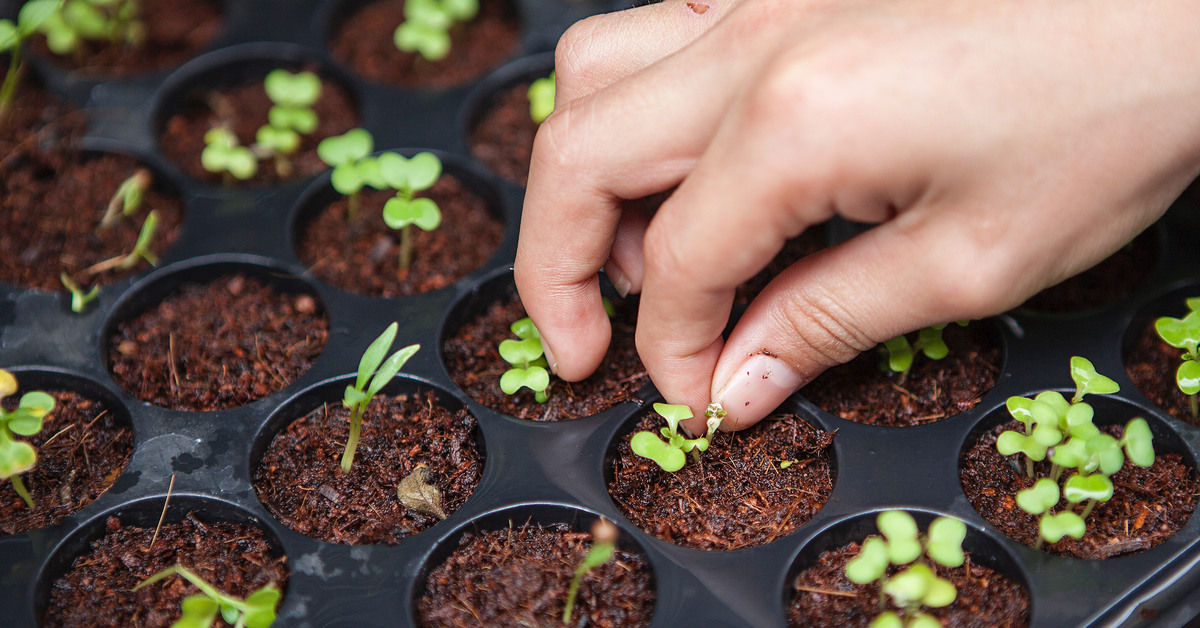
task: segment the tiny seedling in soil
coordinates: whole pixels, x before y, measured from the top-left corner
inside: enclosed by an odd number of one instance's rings
[[[180,565],[176,564],[147,578],[131,590],[135,591],[177,574],[200,589],[201,593],[185,597],[181,603],[182,616],[173,624],[171,628],[210,628],[219,614],[224,621],[235,628],[268,628],[275,621],[276,609],[281,593],[274,583],[270,583],[252,593],[242,600],[219,591],[200,576]]]
[[[1155,329],[1161,339],[1169,345],[1183,350],[1182,361],[1176,372],[1176,384],[1182,393],[1189,396],[1189,401],[1192,417],[1196,418],[1200,417],[1200,406],[1197,395],[1200,391],[1200,297],[1185,300],[1190,313],[1181,318],[1161,317],[1155,321]]]
[[[98,42],[102,45],[137,46],[145,40],[146,30],[139,16],[138,3],[134,0],[64,0],[39,28],[45,35],[48,48],[57,55],[73,55],[78,65],[83,65],[88,56],[88,42]]]
[[[26,487],[20,478],[20,474],[32,469],[37,461],[37,454],[32,445],[16,440],[16,435],[29,436],[36,434],[41,430],[44,417],[53,410],[55,403],[53,397],[42,391],[33,391],[22,395],[17,408],[12,411],[7,411],[0,407],[0,479],[10,480],[16,492],[31,509],[36,507]],[[0,401],[16,393],[18,389],[16,378],[8,371],[0,368]]]
[[[355,383],[346,387],[342,404],[351,411],[350,422],[350,430],[346,447],[341,460],[341,468],[344,474],[350,472],[361,432],[362,419],[371,400],[398,372],[405,362],[419,350],[420,345],[414,344],[400,349],[385,360],[386,355],[394,340],[398,330],[398,324],[393,322],[368,347],[361,358]]]
[[[937,619],[925,612],[926,608],[940,608],[950,604],[957,598],[957,591],[951,582],[936,575],[925,559],[952,569],[963,564],[966,559],[961,546],[966,533],[966,524],[956,519],[941,516],[933,520],[923,538],[914,519],[905,511],[891,510],[880,513],[875,520],[882,536],[871,536],[864,540],[858,554],[845,565],[846,578],[858,584],[879,583],[881,613],[870,624],[872,628],[936,628],[942,626]],[[889,566],[906,567],[903,571],[888,576]],[[896,610],[888,610],[888,599]]]
[[[943,331],[948,324],[939,324],[919,330],[917,341],[910,343],[905,335],[898,336],[882,343],[881,350],[884,355],[882,366],[884,370],[900,374],[900,383],[904,382],[912,367],[916,352],[919,351],[932,360],[939,360],[948,356],[949,350],[943,339]],[[965,327],[969,321],[960,321],[956,324]]]
[[[613,523],[601,517],[596,520],[591,529],[593,542],[588,552],[574,570],[574,574],[567,593],[562,619],[563,625],[569,625],[580,583],[584,575],[589,571],[612,560],[615,553],[618,530]]]
[[[717,403],[710,404],[705,413],[707,430],[706,436],[688,439],[679,430],[679,422],[694,417],[691,409],[687,405],[655,403],[652,409],[667,421],[667,425],[660,430],[666,442],[652,432],[644,431],[634,434],[630,442],[630,448],[637,455],[654,461],[664,470],[672,473],[681,469],[686,463],[686,453],[691,452],[697,462],[700,458],[700,452],[707,450],[717,428],[727,413]]]
[[[457,22],[468,22],[477,15],[479,8],[479,0],[406,0],[404,7],[404,20],[394,32],[393,39],[395,46],[400,50],[406,52],[415,52],[428,61],[439,61],[447,56],[451,47],[451,38],[450,31]]]
[[[116,225],[121,217],[129,218],[140,209],[145,197],[146,192],[153,183],[153,177],[149,170],[140,167],[117,187],[107,206],[106,211],[99,224],[98,229],[107,229]]]
[[[509,328],[519,339],[506,339],[500,342],[498,349],[500,356],[513,367],[503,373],[500,380],[500,388],[505,394],[514,395],[523,387],[534,391],[536,402],[545,403],[548,399],[547,389],[550,383],[549,370],[539,332],[528,316],[514,322]]]
[[[554,111],[556,91],[555,73],[551,72],[550,76],[537,79],[531,82],[527,92],[530,108],[530,116],[533,122],[540,124]]]
[[[1029,514],[1040,515],[1038,549],[1044,540],[1054,544],[1067,535],[1079,540],[1086,532],[1086,519],[1096,504],[1112,498],[1114,487],[1110,477],[1122,468],[1127,458],[1137,466],[1150,467],[1155,459],[1150,428],[1144,419],[1137,417],[1128,422],[1120,439],[1103,432],[1093,424],[1094,408],[1083,400],[1085,394],[1110,394],[1120,391],[1116,382],[1096,372],[1091,362],[1081,357],[1071,357],[1071,373],[1077,390],[1070,401],[1057,391],[1045,391],[1032,398],[1010,397],[1006,404],[1009,413],[1024,426],[1024,433],[1007,429],[996,440],[997,451],[1005,456],[1024,454],[1026,475],[1037,482],[1016,494],[1016,505]],[[1033,463],[1048,459],[1051,463],[1047,477],[1036,478]],[[1070,504],[1063,510],[1052,513],[1064,496]],[[1079,513],[1073,509],[1082,501],[1085,505]],[[1075,473],[1064,479],[1065,472],[1074,468]]]
[[[204,134],[205,147],[201,153],[201,163],[204,169],[215,174],[221,174],[226,184],[232,183],[233,179],[246,180],[254,176],[258,168],[257,160],[251,149],[240,145],[236,136],[232,131],[224,127],[214,127]]]
[[[134,268],[142,259],[152,266],[156,266],[158,262],[157,256],[151,249],[159,218],[156,210],[152,210],[147,215],[133,249],[127,254],[123,256],[118,256],[94,265],[86,269],[85,273],[91,275],[115,268],[126,270]]]
[[[388,184],[381,179],[379,159],[370,156],[374,146],[373,136],[365,129],[355,128],[339,136],[328,137],[319,143],[317,149],[318,156],[328,165],[333,168],[331,175],[331,184],[336,191],[348,198],[348,219],[352,221],[357,217],[361,190],[367,186],[377,189],[382,189]]]
[[[430,188],[437,182],[442,172],[442,163],[433,153],[419,152],[410,159],[391,152],[378,156],[381,181],[396,191],[396,195],[385,203],[383,210],[383,218],[388,227],[401,232],[401,240],[399,256],[399,267],[406,270],[410,267],[413,254],[412,227],[416,226],[425,231],[434,231],[441,223],[442,213],[436,202],[426,197],[415,197],[416,193]]]
[[[99,285],[93,285],[89,290],[85,290],[75,282],[73,281],[68,273],[64,272],[60,274],[60,280],[64,287],[71,295],[71,310],[75,313],[83,313],[87,308],[99,296]]]
[[[258,159],[274,159],[278,176],[285,178],[291,175],[293,169],[289,157],[300,148],[301,136],[313,133],[318,125],[318,117],[312,106],[321,95],[321,81],[315,73],[306,71],[295,73],[282,69],[275,69],[268,73],[264,81],[264,89],[273,104],[268,113],[268,123],[258,129],[252,152]]]
[[[9,57],[9,66],[3,82],[0,86],[0,121],[5,117],[14,99],[23,69],[22,49],[24,41],[41,27],[58,9],[60,0],[31,0],[23,5],[15,21],[0,18],[0,53],[6,53]]]

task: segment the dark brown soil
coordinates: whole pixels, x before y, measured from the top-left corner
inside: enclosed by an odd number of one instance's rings
[[[44,624],[48,627],[78,627],[113,626],[166,627],[180,617],[180,603],[183,598],[200,591],[181,577],[173,576],[134,592],[133,588],[148,577],[178,563],[200,576],[220,591],[241,598],[271,582],[286,592],[288,574],[285,556],[274,557],[261,529],[253,525],[226,523],[204,523],[190,513],[182,522],[162,526],[153,544],[154,528],[123,527],[116,517],[109,517],[107,535],[92,543],[91,552],[77,558],[69,570],[53,584]],[[219,619],[217,625],[228,625]]]
[[[534,137],[539,125],[530,118],[528,94],[529,80],[495,94],[493,101],[472,129],[469,138],[471,154],[503,178],[525,186],[527,182]]]
[[[627,401],[640,401],[635,394],[650,382],[634,346],[637,305],[635,298],[615,303],[617,315],[612,321],[613,328],[612,341],[601,365],[593,375],[580,382],[565,382],[552,376],[546,404],[537,403],[532,392],[522,387],[514,396],[505,395],[499,386],[500,377],[510,367],[498,354],[498,345],[503,339],[516,338],[509,329],[512,323],[527,315],[517,296],[507,300],[494,303],[485,311],[466,323],[445,341],[443,355],[448,370],[456,384],[479,403],[509,416],[539,421],[567,420],[593,415]]]
[[[272,105],[263,88],[261,77],[249,83],[191,94],[186,105],[168,119],[158,140],[162,152],[192,177],[205,182],[217,184],[225,182],[223,175],[211,173],[203,168],[199,158],[205,146],[204,135],[212,128],[224,124],[236,133],[240,145],[249,146],[254,143],[257,130],[267,123],[268,112]],[[288,177],[281,177],[272,161],[260,161],[256,175],[246,181],[233,181],[233,185],[268,185],[310,176],[326,170],[328,166],[317,155],[316,148],[321,139],[342,134],[360,124],[357,110],[349,93],[338,83],[323,77],[321,96],[312,107],[319,119],[318,129],[312,134],[302,136],[300,148],[289,158],[294,169]],[[320,74],[314,67],[302,68]]]
[[[135,317],[119,323],[109,340],[108,363],[115,382],[139,399],[166,408],[178,410],[216,410],[244,405],[282,389],[310,368],[325,345],[329,323],[313,297],[305,294],[279,294],[274,288],[242,275],[231,275],[203,284],[185,283],[176,292]]]
[[[845,564],[859,552],[859,543],[851,544],[822,553],[815,564],[799,574],[793,582],[795,596],[788,609],[788,626],[830,626],[867,627],[878,613],[879,588],[877,584],[858,585],[844,578]],[[935,572],[953,583],[957,591],[956,600],[946,607],[926,610],[944,625],[964,628],[983,628],[1028,626],[1030,619],[1029,593],[1022,585],[988,568],[973,563],[969,560],[957,569],[933,565]]]
[[[1192,415],[1189,397],[1180,390],[1176,382],[1175,374],[1182,361],[1182,350],[1170,346],[1157,335],[1152,318],[1143,328],[1135,343],[1125,356],[1125,370],[1140,392],[1161,409],[1176,418],[1196,426],[1200,426],[1200,420]],[[1175,312],[1170,315],[1182,316],[1184,312]]]
[[[765,544],[789,534],[810,519],[824,504],[832,490],[834,479],[829,450],[835,435],[816,429],[792,413],[772,416],[746,430],[731,433],[719,432],[699,463],[691,459],[683,469],[674,473],[665,472],[654,461],[634,455],[629,447],[631,432],[618,444],[607,488],[618,508],[630,521],[650,534],[673,544],[708,550],[727,550]],[[657,414],[649,413],[638,422],[636,430],[657,432],[665,423]]]
[[[1188,521],[1195,507],[1200,484],[1197,474],[1175,454],[1159,454],[1150,468],[1138,467],[1129,462],[1111,478],[1115,488],[1113,497],[1107,502],[1097,504],[1087,519],[1087,533],[1079,540],[1066,537],[1054,544],[1043,544],[1042,549],[1050,553],[1088,559],[1102,559],[1141,551],[1157,545],[1173,535]],[[1037,541],[1039,517],[1026,513],[1016,506],[1015,495],[1020,490],[1032,486],[1033,481],[1024,474],[1022,456],[1003,457],[995,450],[995,442],[999,433],[1007,429],[1019,430],[1024,429],[1015,420],[987,432],[965,455],[960,464],[960,480],[969,501],[983,517],[1011,538],[1032,547]],[[1049,462],[1035,463],[1035,473],[1041,478],[1049,473]],[[1102,429],[1118,437],[1122,428],[1114,426]],[[1022,466],[1021,470],[1014,468],[1014,463]]]
[[[1047,288],[1028,299],[1022,306],[1033,310],[1052,313],[1063,313],[1083,311],[1101,307],[1121,300],[1142,284],[1153,269],[1159,257],[1158,242],[1154,229],[1141,234],[1131,242],[1095,266],[1054,286]]]
[[[1002,350],[989,321],[976,321],[964,328],[952,323],[944,329],[944,339],[950,350],[949,355],[941,360],[930,360],[918,352],[907,378],[900,382],[900,375],[884,371],[880,366],[881,356],[877,349],[864,352],[850,362],[827,370],[801,390],[801,394],[823,409],[842,418],[862,423],[894,427],[920,425],[949,417],[974,407],[993,386],[1002,366]]]
[[[394,297],[423,293],[450,285],[483,265],[497,249],[504,233],[504,224],[490,212],[483,199],[473,194],[450,175],[443,175],[428,192],[418,195],[434,198],[443,214],[442,224],[430,233],[413,226],[413,258],[409,269],[401,270],[399,266],[400,231],[390,229],[383,221],[381,209],[394,192],[365,189],[361,192],[358,217],[352,222],[348,221],[348,200],[340,198],[301,226],[298,236],[297,255],[308,266],[313,276],[328,284],[356,293],[372,296]]]
[[[366,78],[375,82],[415,88],[441,88],[461,84],[484,74],[516,52],[519,42],[519,25],[514,7],[508,0],[481,0],[479,14],[469,22],[457,25],[451,31],[452,47],[446,58],[436,62],[430,62],[416,54],[403,52],[395,48],[392,35],[403,19],[404,2],[399,0],[382,0],[367,5],[348,17],[333,34],[329,46],[333,57]]]
[[[133,433],[129,426],[118,421],[115,414],[103,403],[69,391],[51,390],[56,402],[53,412],[44,418],[42,430],[36,435],[17,438],[34,446],[38,453],[37,466],[31,471],[21,476],[37,508],[29,509],[7,480],[0,484],[0,534],[12,534],[56,524],[66,517],[94,501],[112,485],[128,463],[133,449]],[[15,409],[20,394],[5,399],[4,406],[7,410]]]
[[[146,37],[143,43],[137,46],[103,44],[89,41],[79,55],[58,56],[50,52],[45,43],[45,35],[38,34],[33,37],[33,46],[38,54],[54,58],[59,63],[103,75],[125,75],[165,68],[180,64],[199,53],[216,35],[220,29],[222,20],[220,3],[209,0],[137,0],[139,15],[146,29]]]
[[[438,517],[407,508],[397,498],[397,484],[422,464],[430,469],[429,483],[436,485],[442,494],[442,508],[447,515],[463,505],[478,483],[484,466],[475,441],[476,420],[464,409],[454,413],[444,408],[431,392],[412,396],[376,396],[368,408],[350,474],[341,473],[340,463],[349,431],[349,411],[334,401],[293,422],[274,438],[256,472],[255,487],[266,508],[286,526],[310,537],[341,544],[394,543],[440,522]]]
[[[591,534],[572,531],[564,523],[538,527],[527,523],[519,527],[463,535],[457,550],[431,573],[426,583],[426,592],[417,605],[417,623],[424,627],[477,625],[494,627],[561,626],[566,597],[575,568],[590,549]],[[636,553],[618,548],[614,559],[587,572],[581,579],[572,616],[579,625],[618,628],[649,625],[655,596],[648,561]]]
[[[768,265],[751,279],[737,288],[734,301],[734,307],[746,307],[766,286],[771,280],[801,258],[826,247],[828,237],[825,225],[817,225],[805,231],[801,235],[786,242],[784,247]]]

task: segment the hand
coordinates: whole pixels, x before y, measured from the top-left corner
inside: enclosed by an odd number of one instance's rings
[[[596,272],[605,267],[619,289],[642,293],[636,342],[648,372],[667,402],[689,404],[698,415],[687,428],[702,429],[700,413],[711,398],[730,411],[724,427],[737,430],[760,420],[788,395],[825,369],[900,333],[947,321],[984,317],[1014,307],[1033,293],[1095,264],[1154,221],[1200,169],[1200,76],[1191,65],[1200,45],[1190,26],[1200,22],[1200,8],[1184,0],[1036,2],[799,0],[671,1],[582,22],[561,40],[556,59],[560,98],[535,143],[515,268],[517,286],[560,377],[578,381],[596,369],[611,335],[600,301]],[[748,309],[726,342],[722,337],[735,288],[765,266],[787,239],[834,216],[881,224],[860,236],[801,260],[777,277]],[[676,187],[652,218],[626,202]]]

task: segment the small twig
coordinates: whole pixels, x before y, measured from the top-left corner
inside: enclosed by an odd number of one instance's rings
[[[861,596],[855,592],[838,591],[798,585],[794,585],[794,589],[805,592],[855,598]]]
[[[147,548],[146,552],[149,553],[151,551],[159,533],[165,517],[169,503],[175,479],[175,474],[172,474],[164,504],[160,517],[155,529],[151,542]]]

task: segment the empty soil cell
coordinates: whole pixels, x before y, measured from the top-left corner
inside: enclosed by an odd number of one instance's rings
[[[788,625],[793,627],[810,626],[828,626],[867,627],[880,611],[880,586],[875,583],[860,585],[845,579],[844,572],[846,563],[859,553],[859,543],[851,543],[843,547],[822,553],[814,565],[799,573],[790,585],[794,595],[787,609]],[[943,608],[927,609],[942,625],[969,628],[1015,627],[1028,626],[1030,619],[1030,604],[1028,591],[1024,587],[1000,573],[971,562],[968,555],[968,561],[956,569],[933,564],[934,571],[941,577],[950,580],[957,592],[954,602]],[[899,570],[894,566],[888,569],[890,575]]]
[[[33,48],[41,55],[51,57],[58,63],[90,73],[105,75],[125,75],[167,68],[178,65],[202,51],[219,32],[222,22],[220,3],[209,0],[135,0],[134,4],[138,7],[138,17],[144,27],[144,34],[140,42],[134,45],[85,40],[78,54],[57,55],[49,51],[43,34],[33,36]]]
[[[417,604],[418,625],[425,627],[480,625],[493,626],[561,626],[567,593],[575,568],[587,553],[591,542],[591,534],[573,531],[563,523],[541,526],[528,523],[500,530],[464,533],[456,550],[428,576],[425,593]],[[612,560],[588,571],[581,579],[570,625],[622,628],[649,625],[655,595],[647,560],[638,554],[618,548]]]
[[[186,283],[166,298],[132,318],[119,322],[109,339],[108,365],[115,382],[135,397],[161,407],[178,410],[214,410],[240,406],[281,390],[310,368],[326,342],[329,323],[312,295],[281,293],[259,281],[239,274],[222,277],[204,284]]]
[[[1114,495],[1106,502],[1098,503],[1087,518],[1087,533],[1079,540],[1067,536],[1055,544],[1045,544],[1040,548],[1050,553],[1085,559],[1104,559],[1145,550],[1170,538],[1191,518],[1200,488],[1200,482],[1195,471],[1182,461],[1177,453],[1158,454],[1152,467],[1140,468],[1128,461],[1111,479],[1114,485]],[[1018,422],[1012,421],[987,431],[965,454],[960,464],[960,480],[967,498],[981,516],[1012,539],[1031,547],[1037,545],[1039,517],[1022,511],[1015,503],[1015,493],[1031,486],[1035,482],[1016,467],[1021,455],[1001,456],[995,446],[997,436],[1004,430],[1024,430]],[[1049,462],[1045,461],[1034,465],[1035,475],[1045,478],[1049,472]],[[1109,426],[1101,429],[1117,437],[1123,432],[1120,426]]]
[[[414,88],[442,88],[461,84],[483,75],[517,51],[520,32],[515,10],[508,0],[481,0],[479,14],[469,22],[456,24],[451,30],[451,50],[445,59],[430,62],[416,54],[399,51],[393,41],[393,33],[404,19],[404,1],[382,0],[370,3],[348,16],[332,35],[329,47],[333,57],[362,76],[374,82]]]
[[[401,232],[390,228],[383,221],[382,210],[386,201],[395,196],[394,192],[365,189],[361,192],[357,216],[350,221],[348,198],[339,198],[300,226],[296,253],[313,276],[327,284],[358,294],[383,297],[407,296],[444,288],[482,266],[497,249],[504,233],[504,224],[490,212],[484,200],[469,190],[453,176],[443,175],[431,189],[418,195],[433,198],[442,212],[441,225],[429,232],[412,225],[412,261],[408,269],[401,269],[399,259]]]
[[[530,80],[503,90],[496,94],[489,106],[471,130],[469,141],[471,154],[500,176],[523,186],[527,184],[533,141],[539,125],[531,120],[528,93]]]
[[[443,356],[451,377],[458,386],[478,402],[505,415],[538,421],[568,420],[597,414],[626,401],[638,401],[637,393],[650,382],[634,345],[637,305],[636,298],[615,302],[617,316],[611,320],[613,330],[612,341],[600,366],[594,374],[579,382],[567,382],[551,377],[547,403],[537,403],[532,392],[523,387],[514,395],[506,395],[499,387],[500,378],[511,366],[499,356],[498,344],[505,339],[516,339],[510,329],[512,323],[526,316],[525,310],[517,297],[493,303],[446,339],[443,348]]]
[[[33,436],[17,438],[34,446],[38,453],[37,463],[33,470],[20,475],[36,506],[31,510],[18,495],[10,482],[0,483],[0,534],[12,534],[56,524],[66,517],[94,501],[112,485],[128,463],[133,449],[133,434],[130,426],[118,420],[116,413],[102,402],[71,391],[49,390],[55,400],[55,409],[44,418],[42,430]],[[4,408],[10,411],[16,407],[20,394],[5,399]]]
[[[628,445],[633,433],[625,435],[617,445],[608,480],[608,491],[618,508],[634,524],[659,539],[682,546],[708,550],[728,550],[765,544],[790,533],[810,519],[824,505],[833,488],[834,478],[829,449],[835,435],[816,429],[794,414],[776,414],[741,432],[717,432],[710,446],[696,462],[691,456],[682,470],[669,474],[652,461],[633,454]],[[666,421],[651,412],[637,421],[636,430],[657,433]]]
[[[1002,364],[1002,350],[991,321],[975,321],[964,328],[952,323],[944,329],[944,338],[950,353],[942,360],[931,360],[918,352],[906,379],[881,367],[882,357],[878,348],[864,352],[848,363],[830,368],[800,390],[803,396],[827,412],[855,422],[887,426],[913,426],[940,420],[973,408],[994,385]],[[910,342],[916,338],[915,334],[909,334]]]
[[[309,537],[341,544],[395,543],[441,521],[438,515],[406,508],[397,497],[397,484],[423,465],[429,474],[426,482],[437,487],[445,515],[453,512],[465,502],[478,483],[484,466],[475,441],[476,421],[465,409],[452,412],[443,407],[432,392],[412,395],[376,395],[367,411],[350,473],[341,472],[340,461],[349,432],[349,411],[338,402],[330,402],[290,424],[273,439],[256,471],[255,488],[268,511],[286,526]]]
[[[1031,297],[1022,306],[1032,310],[1050,313],[1067,313],[1091,310],[1120,301],[1142,285],[1152,272],[1160,254],[1156,230],[1150,229],[1096,265],[1060,283],[1045,289]]]
[[[1200,420],[1192,414],[1190,397],[1180,390],[1176,381],[1176,372],[1182,361],[1183,350],[1172,347],[1158,336],[1152,319],[1141,329],[1134,343],[1125,355],[1124,362],[1127,373],[1140,392],[1163,411],[1180,420],[1195,426],[1200,426]],[[1184,312],[1176,312],[1179,317]]]
[[[173,576],[135,591],[131,590],[151,575],[179,563],[224,593],[242,598],[271,582],[285,592],[288,578],[285,557],[272,555],[271,549],[260,529],[253,525],[217,522],[208,524],[190,514],[178,523],[162,525],[161,529],[123,526],[116,516],[108,518],[106,535],[92,543],[89,552],[76,558],[66,573],[52,584],[50,602],[42,625],[49,627],[78,627],[113,626],[166,627],[179,618],[181,600],[200,591],[180,576]]]
[[[273,105],[263,88],[263,77],[241,85],[196,90],[188,95],[181,109],[170,114],[158,139],[161,151],[191,177],[211,184],[254,185],[276,184],[284,181],[311,176],[329,169],[317,154],[316,147],[322,139],[344,133],[359,124],[359,117],[351,96],[345,88],[336,82],[323,77],[320,97],[311,107],[318,117],[318,126],[312,134],[302,134],[299,149],[288,158],[292,171],[282,175],[272,160],[260,161],[255,175],[246,181],[228,180],[224,175],[210,172],[203,168],[200,158],[205,145],[204,136],[211,128],[223,126],[235,132],[241,147],[254,144],[258,129],[268,123],[268,112]],[[307,67],[302,70],[319,73],[315,68]]]

